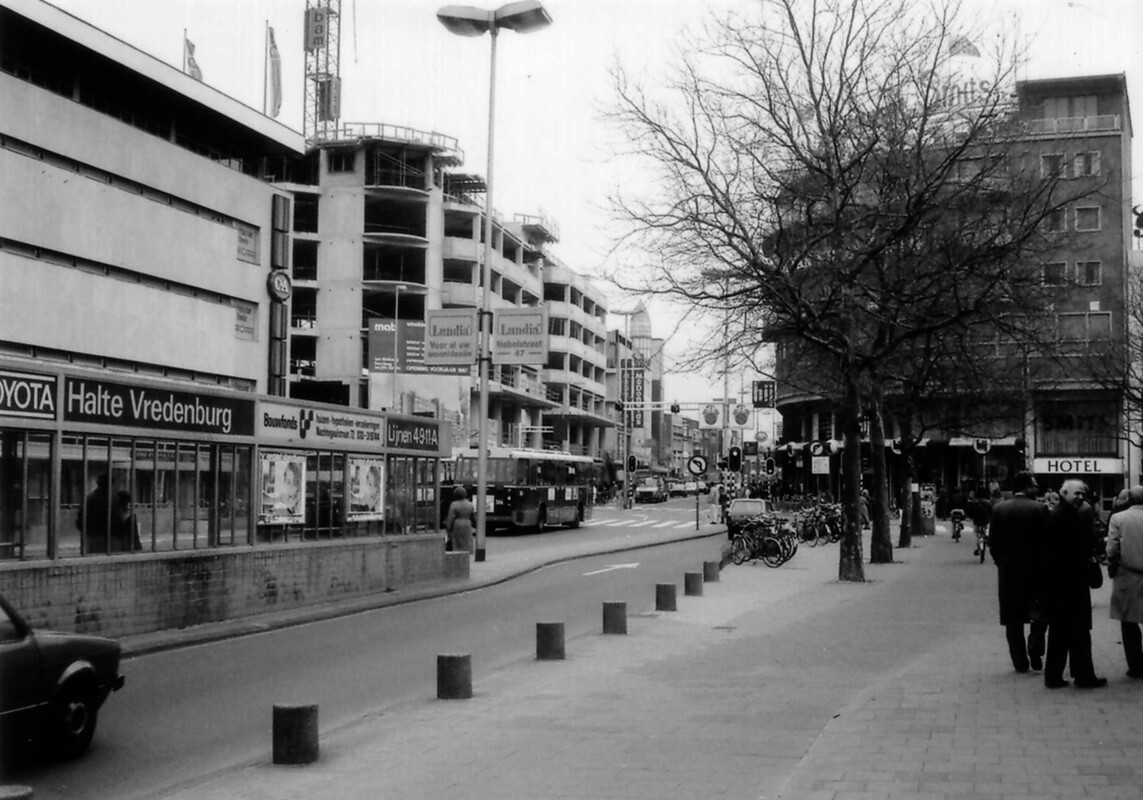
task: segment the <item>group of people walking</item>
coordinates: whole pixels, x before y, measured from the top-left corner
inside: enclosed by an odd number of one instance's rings
[[[1076,688],[1101,688],[1108,680],[1096,674],[1092,658],[1092,612],[1091,589],[1101,581],[1099,515],[1086,496],[1086,484],[1076,479],[1065,480],[1058,491],[1059,501],[1051,508],[1039,499],[1039,486],[1031,472],[1022,472],[1013,477],[1013,496],[998,503],[992,511],[988,548],[997,567],[1000,621],[1005,628],[1010,657],[1016,672],[1043,671],[1044,685],[1054,690],[1070,684],[1064,677],[1065,666]],[[1143,485],[1124,492],[1110,518],[1106,546],[1108,572],[1114,579],[1110,615],[1121,622],[1128,677],[1143,678],[1143,636],[1138,625],[1143,621]]]

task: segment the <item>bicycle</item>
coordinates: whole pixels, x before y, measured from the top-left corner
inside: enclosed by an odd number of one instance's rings
[[[980,563],[984,563],[987,549],[988,539],[988,524],[975,525],[976,535],[976,550],[974,550],[974,555],[979,555]]]
[[[731,561],[738,566],[748,561],[761,560],[769,567],[774,568],[780,566],[793,557],[797,550],[797,534],[793,527],[786,521],[774,515],[761,515],[747,521],[732,541],[730,553]]]
[[[962,509],[954,509],[950,512],[950,516],[952,523],[952,537],[953,541],[959,542],[964,525],[965,513]]]

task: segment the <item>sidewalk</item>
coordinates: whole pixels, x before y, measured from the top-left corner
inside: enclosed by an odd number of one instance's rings
[[[1096,592],[1094,654],[1097,670],[1111,680],[1103,691],[1046,690],[1039,674],[1014,674],[996,618],[995,569],[971,558],[971,544],[938,534],[897,553],[894,565],[867,565],[864,585],[837,582],[837,546],[803,547],[784,567],[728,566],[697,598],[679,592],[677,612],[655,612],[652,585],[646,609],[628,608],[628,636],[587,635],[568,640],[566,661],[523,661],[486,675],[474,667],[472,700],[439,701],[429,674],[424,699],[385,709],[340,730],[322,732],[320,761],[305,767],[274,767],[269,759],[182,787],[168,798],[205,800],[279,798],[468,798],[518,800],[541,798],[786,798],[790,800],[869,799],[1143,797],[1143,719],[1133,711],[1143,698],[1143,685],[1126,680],[1116,624],[1107,619],[1108,586]],[[474,581],[527,566],[506,554],[473,567]],[[725,538],[710,540],[715,553]]]

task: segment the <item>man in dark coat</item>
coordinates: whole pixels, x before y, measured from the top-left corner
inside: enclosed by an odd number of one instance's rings
[[[1031,472],[1021,472],[1013,477],[1013,496],[997,504],[992,516],[989,548],[998,573],[999,614],[1001,623],[1005,628],[1010,656],[1015,670],[1021,673],[1042,669],[1045,644],[1046,622],[1031,619],[1031,608],[1034,595],[1034,579],[1037,572],[1037,560],[1042,549],[1048,515],[1046,506],[1035,499],[1039,489]],[[1030,621],[1031,625],[1026,643],[1024,628]]]
[[[1043,565],[1037,590],[1041,607],[1046,616],[1049,627],[1044,679],[1048,688],[1059,688],[1069,684],[1063,677],[1064,664],[1069,665],[1076,688],[1098,688],[1107,684],[1106,678],[1096,676],[1092,662],[1091,643],[1092,611],[1088,574],[1088,563],[1093,553],[1094,533],[1090,515],[1083,512],[1085,488],[1081,480],[1068,479],[1060,489],[1060,502],[1049,515],[1045,538]]]

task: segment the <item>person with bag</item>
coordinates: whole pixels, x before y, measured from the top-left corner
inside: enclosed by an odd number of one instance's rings
[[[1019,673],[1042,670],[1045,647],[1046,622],[1032,618],[1033,589],[1038,558],[1049,513],[1046,507],[1036,499],[1039,488],[1032,473],[1024,471],[1014,475],[1012,482],[1013,496],[997,504],[993,512],[988,547],[997,569],[1000,624],[1004,625],[1010,657],[1014,668]],[[1025,625],[1030,623],[1030,627],[1025,641]]]
[[[1112,580],[1112,590],[1109,613],[1111,618],[1120,621],[1122,642],[1127,665],[1127,675],[1132,678],[1143,678],[1143,635],[1139,626],[1143,621],[1143,486],[1136,485],[1129,490],[1127,507],[1113,514],[1110,518],[1106,546],[1108,573]]]
[[[468,497],[466,489],[458,484],[453,491],[453,501],[450,505],[447,513],[445,527],[447,534],[446,549],[453,552],[474,552],[473,534],[475,529],[475,507]]]
[[[1040,608],[1048,624],[1048,638],[1044,672],[1045,687],[1052,689],[1068,686],[1068,681],[1063,678],[1064,666],[1068,665],[1076,688],[1099,688],[1106,685],[1107,679],[1096,675],[1092,661],[1091,642],[1092,612],[1089,570],[1095,534],[1090,514],[1084,512],[1084,486],[1081,480],[1067,479],[1060,488],[1060,502],[1049,515],[1044,536],[1043,565],[1037,580],[1037,595]]]

